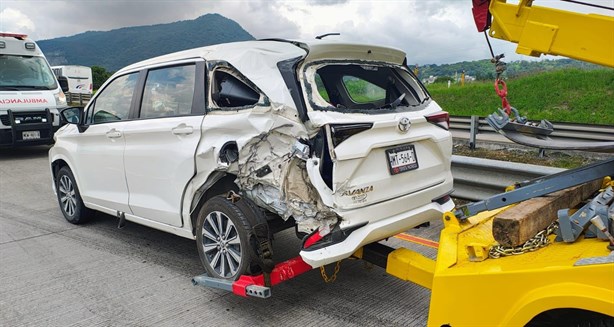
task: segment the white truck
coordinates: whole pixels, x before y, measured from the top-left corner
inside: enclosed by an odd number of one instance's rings
[[[0,32],[0,146],[4,147],[49,144],[53,143],[54,132],[61,126],[60,121],[59,110],[66,107],[66,98],[63,92],[68,90],[68,83],[66,77],[55,77],[44,55],[36,43],[23,34],[7,33]]]
[[[92,94],[93,86],[92,71],[90,67],[83,66],[77,65],[65,65],[63,66],[51,66],[52,70],[57,77],[61,76],[65,76],[68,80],[69,93],[80,94]]]

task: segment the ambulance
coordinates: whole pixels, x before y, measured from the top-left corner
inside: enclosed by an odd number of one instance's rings
[[[0,32],[0,147],[7,147],[49,144],[53,143],[53,135],[60,126],[59,111],[67,106],[66,99],[64,92],[68,90],[68,83],[66,77],[55,77],[44,55],[36,43],[23,34],[7,33]]]

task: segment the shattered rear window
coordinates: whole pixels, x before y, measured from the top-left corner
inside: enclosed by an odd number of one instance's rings
[[[383,64],[333,63],[320,63],[308,67],[305,72],[305,80],[308,85],[308,96],[311,106],[315,109],[323,110],[376,113],[380,112],[421,110],[430,98],[421,84],[406,70],[399,66]]]
[[[342,77],[343,83],[347,91],[349,98],[356,103],[374,103],[379,102],[385,100],[386,94],[386,90],[376,85],[358,77],[347,75]]]
[[[326,89],[323,84],[322,80],[320,76],[316,74],[315,79],[315,81],[319,95],[326,101],[330,101],[330,99],[326,90]]]

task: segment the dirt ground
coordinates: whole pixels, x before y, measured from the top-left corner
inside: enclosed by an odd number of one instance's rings
[[[547,150],[540,153],[540,150],[527,147],[523,147],[514,145],[492,144],[486,145],[478,144],[477,148],[472,150],[465,142],[455,142],[453,149],[453,154],[457,155],[515,162],[563,168],[573,168],[585,165],[602,160],[612,156],[613,154],[575,151],[553,151]]]

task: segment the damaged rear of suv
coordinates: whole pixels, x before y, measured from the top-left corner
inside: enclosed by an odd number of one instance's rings
[[[298,42],[280,40],[262,40],[218,45],[185,51],[140,62],[118,71],[102,88],[83,111],[72,107],[61,114],[70,124],[58,132],[49,157],[62,214],[72,223],[84,222],[92,209],[115,215],[122,221],[132,221],[189,238],[195,238],[202,263],[210,276],[230,279],[272,268],[271,243],[273,233],[292,226],[303,240],[300,256],[314,268],[348,257],[360,246],[383,239],[436,218],[454,207],[451,200],[452,178],[450,170],[451,138],[448,128],[448,114],[437,105],[405,64],[405,54],[401,51],[383,47],[322,41]]]

